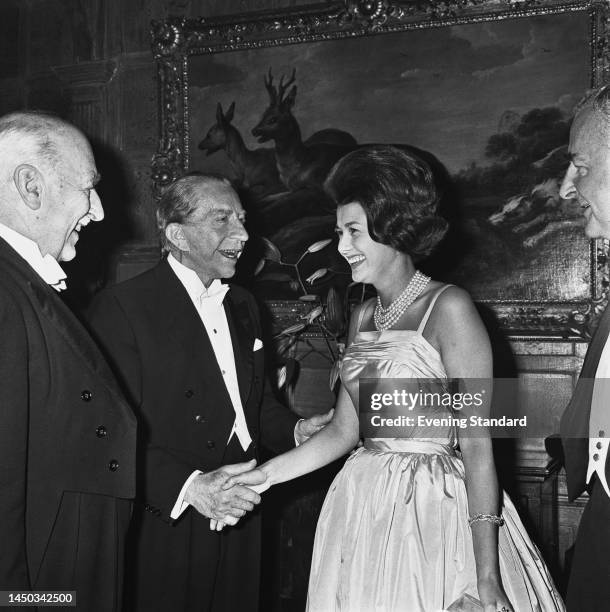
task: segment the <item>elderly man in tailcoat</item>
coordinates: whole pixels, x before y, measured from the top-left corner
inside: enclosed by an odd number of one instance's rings
[[[132,590],[126,607],[143,612],[188,611],[245,612],[258,610],[260,562],[260,513],[247,514],[260,502],[260,496],[247,487],[265,480],[261,471],[250,471],[258,458],[260,443],[279,453],[315,432],[330,419],[330,413],[299,421],[266,391],[261,325],[255,299],[241,287],[220,282],[233,276],[248,236],[244,226],[245,212],[235,191],[224,178],[208,175],[186,175],[171,185],[160,200],[157,216],[162,241],[169,255],[150,271],[101,292],[90,311],[91,326],[122,379],[140,418],[139,491],[133,533]],[[210,519],[222,519],[226,516],[235,527],[219,531],[210,530]],[[227,490],[224,485],[231,475],[240,474],[241,483]]]
[[[66,276],[58,262],[73,259],[81,230],[90,222],[102,220],[104,213],[95,187],[99,178],[90,145],[78,129],[53,116],[34,112],[17,112],[0,118],[0,579],[0,591],[75,591],[76,609],[91,612],[119,611],[121,607],[124,545],[135,489],[136,420],[97,346],[60,298]]]
[[[568,491],[571,501],[588,489],[589,497],[578,531],[568,588],[567,605],[570,612],[592,612],[608,610],[610,598],[610,501],[608,452],[610,434],[610,308],[606,308],[587,352],[579,380],[570,403],[562,417],[561,431],[565,457]],[[610,88],[604,87],[589,94],[577,108],[571,130],[569,147],[570,163],[559,192],[563,198],[574,198],[582,205],[585,222],[585,234],[590,238],[610,238]]]

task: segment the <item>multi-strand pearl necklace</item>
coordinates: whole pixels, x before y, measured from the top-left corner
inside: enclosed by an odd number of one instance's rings
[[[419,296],[430,280],[430,278],[417,270],[405,288],[397,298],[391,302],[387,308],[383,308],[380,297],[377,295],[377,301],[374,312],[374,323],[377,330],[381,331],[389,329],[398,321],[407,309],[415,300]]]

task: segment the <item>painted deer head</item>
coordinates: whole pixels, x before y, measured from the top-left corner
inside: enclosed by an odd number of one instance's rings
[[[199,143],[198,148],[205,151],[207,156],[225,148],[228,141],[228,133],[230,129],[235,129],[230,125],[234,115],[235,106],[235,102],[232,102],[225,115],[219,102],[217,105],[216,114],[216,123],[209,129],[205,138]]]
[[[268,74],[264,78],[264,83],[269,95],[270,102],[268,107],[264,112],[259,122],[252,130],[253,136],[257,137],[260,143],[273,139],[277,140],[292,134],[297,125],[291,111],[296,99],[297,88],[294,84],[286,96],[286,90],[295,82],[296,70],[294,68],[290,78],[284,83],[284,76],[281,77],[277,89],[273,84],[273,77],[270,68]]]

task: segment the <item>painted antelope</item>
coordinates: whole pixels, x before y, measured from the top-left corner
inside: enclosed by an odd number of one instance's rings
[[[285,191],[285,187],[281,182],[277,171],[274,151],[270,148],[260,148],[252,150],[247,148],[239,131],[231,122],[234,116],[235,102],[232,102],[226,113],[223,113],[221,103],[217,103],[216,116],[216,123],[210,127],[205,138],[199,143],[198,148],[210,155],[218,151],[224,150],[236,174],[239,184],[252,195],[255,200],[260,200],[270,195]]]
[[[303,188],[321,186],[331,168],[338,159],[358,146],[352,136],[340,130],[328,129],[315,133],[308,141],[303,142],[299,125],[292,113],[292,109],[295,103],[297,88],[294,84],[296,71],[292,72],[291,78],[284,82],[284,76],[281,77],[277,89],[273,84],[273,77],[270,69],[264,80],[270,101],[259,122],[251,131],[261,144],[272,139],[275,143],[275,152],[277,167],[282,183],[292,191]],[[291,90],[285,93],[292,84]]]

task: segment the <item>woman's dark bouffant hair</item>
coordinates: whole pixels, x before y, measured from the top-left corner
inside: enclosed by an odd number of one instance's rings
[[[339,207],[357,201],[364,209],[367,217],[369,233],[372,239],[409,255],[416,261],[428,257],[447,232],[448,222],[437,213],[439,197],[431,169],[428,164],[412,154],[392,146],[371,146],[360,148],[346,155],[335,164],[325,182],[324,189]]]

